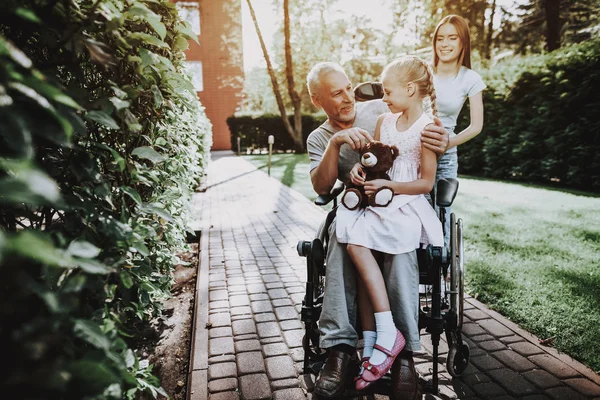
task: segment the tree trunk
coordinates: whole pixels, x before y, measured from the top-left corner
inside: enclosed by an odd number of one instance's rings
[[[283,4],[284,10],[284,35],[285,49],[286,71],[288,90],[289,95],[291,99],[294,110],[294,131],[292,135],[294,142],[296,152],[304,152],[304,144],[302,134],[301,105],[301,99],[295,88],[293,69],[292,56],[290,40],[290,29],[289,6],[289,0],[284,0]]]
[[[484,58],[490,61],[492,52],[493,30],[493,20],[495,15],[496,7],[496,0],[493,0],[491,7],[491,13],[486,36],[485,47]]]
[[[560,0],[544,0],[544,7],[546,22],[547,31],[546,36],[546,46],[548,51],[552,51],[558,49],[560,46]]]
[[[267,66],[267,68],[271,81],[278,108],[284,125],[291,138],[296,142],[294,130],[288,119],[276,76],[272,66],[268,52],[261,33],[255,13],[250,0],[247,0],[247,2],[250,12],[261,46],[262,50]]]

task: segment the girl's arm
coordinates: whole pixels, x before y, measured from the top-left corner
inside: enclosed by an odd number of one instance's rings
[[[469,98],[470,112],[470,125],[464,130],[455,136],[450,138],[448,148],[460,145],[470,140],[479,134],[482,130],[484,119],[483,107],[482,92],[480,92]]]
[[[433,187],[437,168],[437,158],[436,153],[426,148],[422,144],[421,167],[421,178],[410,182],[397,182],[381,179],[374,180],[365,182],[364,186],[365,192],[368,195],[374,192],[384,186],[391,188],[395,194],[401,194],[416,195],[429,193]]]
[[[380,139],[380,128],[384,119],[386,114],[383,114],[378,117],[374,134],[374,140],[379,141]]]

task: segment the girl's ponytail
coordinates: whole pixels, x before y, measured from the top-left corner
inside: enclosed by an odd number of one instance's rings
[[[426,91],[426,95],[428,95],[430,99],[432,114],[437,117],[437,107],[436,103],[437,97],[434,85],[433,77],[433,73],[430,67],[424,60],[420,59],[421,62],[426,71],[427,77]]]

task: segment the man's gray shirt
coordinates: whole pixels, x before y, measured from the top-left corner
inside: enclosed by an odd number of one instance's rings
[[[329,141],[333,135],[341,129],[332,127],[328,121],[326,121],[311,133],[307,140],[307,148],[310,160],[310,171],[317,167],[321,161]],[[373,100],[371,101],[356,103],[356,115],[353,126],[366,130],[370,135],[374,134],[375,129],[378,116],[382,114],[390,111],[386,104],[380,100]],[[340,155],[338,165],[338,179],[346,182],[349,177],[348,175],[352,168],[359,160],[358,152],[354,151],[348,144],[343,144],[340,149]]]

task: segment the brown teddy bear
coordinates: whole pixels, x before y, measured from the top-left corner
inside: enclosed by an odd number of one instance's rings
[[[364,146],[360,151],[360,162],[366,175],[365,181],[380,179],[390,180],[390,176],[386,172],[392,167],[394,160],[399,156],[399,149],[395,146],[387,145],[378,141],[373,141]],[[344,206],[351,210],[359,208],[366,208],[367,206],[378,207],[386,207],[392,200],[394,194],[392,189],[385,186],[380,188],[378,191],[367,196],[363,186],[356,186],[350,181],[345,184],[347,188],[343,196],[341,201]]]

